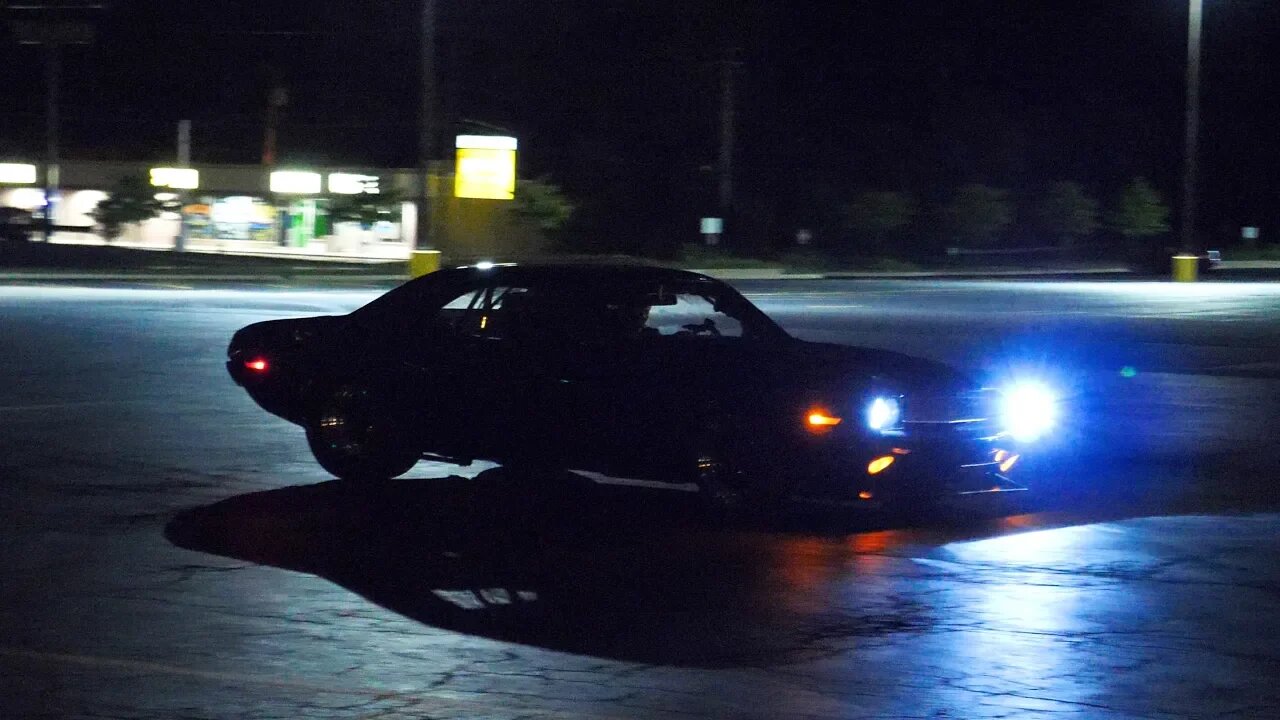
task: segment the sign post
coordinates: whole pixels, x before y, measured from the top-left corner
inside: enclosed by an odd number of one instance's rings
[[[709,246],[715,246],[719,244],[723,231],[724,222],[722,218],[714,217],[703,217],[700,223],[700,229],[704,239],[704,243]]]

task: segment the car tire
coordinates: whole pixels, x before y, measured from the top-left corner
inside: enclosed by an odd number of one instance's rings
[[[306,434],[311,451],[321,466],[337,478],[348,481],[375,481],[395,478],[409,471],[421,457],[421,451],[410,440],[407,425],[400,416],[377,399],[369,390],[353,386],[344,386],[333,391],[316,409],[306,427]]]

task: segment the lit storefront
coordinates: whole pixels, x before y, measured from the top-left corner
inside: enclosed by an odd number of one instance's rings
[[[124,176],[145,177],[160,200],[173,207],[157,217],[134,226],[126,226],[114,244],[160,248],[181,246],[188,250],[342,256],[372,259],[404,259],[413,245],[414,218],[411,202],[418,181],[413,170],[378,170],[345,168],[289,169],[270,172],[260,166],[201,165],[197,168],[158,167],[135,163],[63,163],[61,188],[54,197],[55,242],[97,244],[108,242],[97,235],[93,211]],[[35,165],[0,162],[0,205],[41,213],[45,207],[44,191],[36,186],[37,172]],[[351,212],[352,198],[363,197],[359,214]]]
[[[409,259],[415,247],[418,209],[413,201],[422,189],[418,170],[359,167],[320,167],[198,164],[182,168],[165,163],[68,161],[60,164],[60,183],[51,203],[55,228],[52,242],[208,252],[325,257],[372,261]],[[516,138],[492,136],[459,136],[456,163],[439,163],[431,172],[431,247],[456,258],[529,257],[545,250],[551,244],[535,219],[526,216],[516,202]],[[94,215],[99,203],[126,178],[141,178],[146,191],[165,204],[164,212],[142,223],[123,225],[117,238],[102,239]],[[42,213],[46,207],[39,166],[0,157],[0,204]]]

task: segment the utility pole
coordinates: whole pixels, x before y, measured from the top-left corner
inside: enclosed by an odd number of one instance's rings
[[[262,157],[262,163],[270,171],[277,164],[278,158],[279,127],[284,108],[288,101],[288,93],[277,76],[268,94],[268,100]]]
[[[61,47],[57,41],[45,43],[46,109],[46,142],[43,177],[44,181],[45,207],[43,222],[43,232],[45,243],[50,241],[54,227],[55,198],[60,183],[59,152],[59,105],[61,74]]]
[[[733,154],[735,139],[735,75],[739,63],[733,59],[734,51],[729,51],[721,62],[720,143],[717,170],[719,210],[723,218],[727,219],[732,215],[733,201]]]
[[[436,13],[435,0],[421,0],[420,37],[420,65],[421,81],[419,119],[419,167],[421,179],[420,193],[417,200],[415,248],[419,250],[433,249],[434,239],[431,235],[432,227],[432,200],[429,196],[429,173],[436,154],[437,128],[437,91],[435,61],[436,49]]]
[[[177,162],[179,168],[191,168],[191,120],[180,120],[177,127]],[[188,191],[179,189],[177,199],[179,218],[179,230],[175,240],[175,250],[180,252],[185,251],[188,238],[188,220],[186,212],[186,207],[188,203]]]
[[[271,86],[268,92],[268,101],[262,158],[262,163],[269,179],[276,166],[279,158],[279,127],[284,109],[288,102],[288,93],[283,84],[282,76],[273,68]],[[289,214],[289,206],[281,207],[279,198],[273,191],[270,196],[277,218],[277,244],[282,247],[288,246]]]
[[[1195,233],[1196,213],[1196,187],[1198,163],[1198,136],[1200,117],[1200,93],[1201,37],[1203,0],[1190,0],[1188,30],[1188,42],[1185,143],[1183,189],[1183,212],[1181,234],[1181,252],[1193,253],[1198,250]]]

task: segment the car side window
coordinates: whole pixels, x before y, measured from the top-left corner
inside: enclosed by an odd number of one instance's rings
[[[429,333],[455,334],[461,332],[466,332],[466,327],[472,320],[468,316],[477,311],[477,306],[482,305],[486,292],[484,288],[468,289],[454,298],[444,303],[431,319]]]
[[[453,331],[459,336],[490,340],[504,339],[509,336],[520,312],[520,302],[528,291],[526,287],[494,286],[470,291],[445,304],[440,311],[441,318],[446,320]]]
[[[691,335],[705,337],[725,337],[740,338],[743,334],[743,326],[739,320],[718,310],[710,299],[701,295],[692,293],[681,293],[675,296],[676,302],[670,305],[655,305],[650,309],[646,327],[653,330],[664,336],[677,335]]]
[[[510,287],[495,287],[481,305],[482,311],[479,317],[480,335],[489,340],[513,341],[528,346],[551,348],[575,344],[602,337],[601,318],[597,307],[587,299],[550,288]]]

